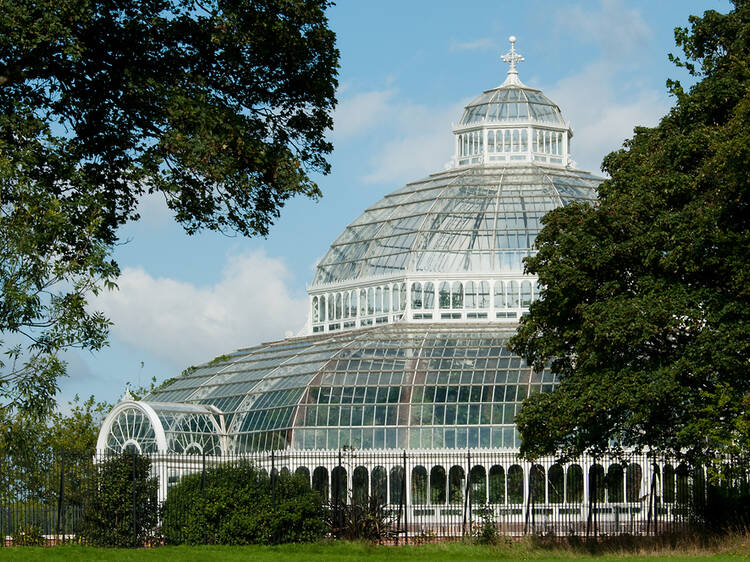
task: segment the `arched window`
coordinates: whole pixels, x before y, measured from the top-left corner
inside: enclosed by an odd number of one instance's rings
[[[531,281],[526,280],[521,283],[521,306],[525,308],[529,307],[531,303],[532,295],[531,293],[532,291]]]
[[[391,298],[390,293],[390,287],[386,285],[383,289],[383,312],[387,313],[390,312],[390,307],[391,301],[390,303]]]
[[[432,468],[430,474],[430,502],[435,505],[446,504],[446,470],[441,466],[437,465]]]
[[[472,309],[477,308],[477,304],[476,285],[474,281],[468,281],[465,285],[465,307],[468,309]]]
[[[295,476],[303,480],[309,487],[310,483],[310,473],[308,468],[304,466],[299,466],[295,471]]]
[[[341,319],[342,315],[342,296],[341,292],[336,294],[335,307],[335,317],[337,320]]]
[[[522,129],[521,132],[521,146],[520,148],[521,152],[527,152],[528,150],[528,130],[526,129]]]
[[[349,291],[344,292],[343,305],[343,318],[347,319],[348,317],[349,319],[350,307],[350,295]]]
[[[451,304],[450,284],[444,281],[440,283],[439,288],[439,309],[449,309]]]
[[[434,309],[434,301],[435,297],[434,284],[431,282],[426,282],[424,285],[424,290],[423,303],[425,310],[430,310]]]
[[[399,284],[400,290],[400,301],[399,299],[400,306],[400,310],[405,310],[406,306],[406,284],[407,283],[403,282]]]
[[[519,130],[515,128],[512,132],[512,152],[519,152]]]
[[[495,131],[490,130],[492,131],[488,131],[488,152],[495,152],[496,150],[495,135]]]
[[[524,487],[524,471],[520,465],[515,464],[508,468],[507,480],[508,478],[508,502],[512,504],[519,504],[523,503]]]
[[[562,133],[557,132],[557,155],[562,155],[562,148],[563,140]]]
[[[503,147],[504,152],[510,152],[511,150],[511,131],[509,130],[505,130],[504,133],[504,149]]]
[[[480,465],[475,465],[471,470],[471,500],[473,504],[478,504],[482,505],[487,503],[487,493],[486,472],[484,466]]]
[[[564,471],[562,467],[559,463],[555,463],[549,468],[547,476],[548,476],[547,483],[548,502],[554,504],[563,503],[564,499]]]
[[[584,488],[583,477],[583,471],[580,465],[576,464],[572,464],[567,468],[566,481],[566,501],[569,503],[579,503],[583,502],[583,492]]]
[[[319,492],[324,501],[328,501],[329,484],[328,479],[328,472],[326,468],[319,466],[313,471],[312,482],[312,488]]]
[[[424,466],[419,465],[412,468],[411,479],[411,499],[413,504],[425,504],[427,501],[427,472]]]
[[[351,291],[350,310],[350,316],[354,318],[355,317],[357,316],[357,293],[356,289]]]
[[[666,503],[673,503],[675,500],[675,471],[673,465],[669,464],[664,465],[663,478],[663,498]]]
[[[399,301],[400,296],[399,293],[400,293],[398,284],[393,286],[392,299],[392,308],[394,312],[396,312],[400,310]]]
[[[449,475],[449,484],[448,495],[449,503],[454,504],[462,504],[464,496],[465,476],[464,470],[461,466],[455,465],[450,468]]]
[[[375,295],[373,287],[367,289],[367,315],[374,315],[375,303]]]
[[[494,289],[494,304],[495,308],[500,309],[506,308],[505,290],[503,281],[496,281]]]
[[[479,288],[477,304],[480,309],[484,309],[489,308],[490,304],[489,295],[489,283],[486,281],[481,281],[478,286]]]
[[[401,466],[396,466],[391,468],[390,473],[390,504],[400,504],[403,502],[404,494],[404,485],[405,481],[404,476],[404,468]]]
[[[602,465],[597,463],[592,465],[589,469],[589,485],[588,490],[590,499],[595,499],[596,502],[601,503],[605,501],[605,474]]]
[[[328,297],[328,317],[329,321],[333,321],[335,318],[335,298],[333,294],[329,294]]]
[[[382,305],[383,297],[383,292],[381,287],[377,287],[375,290],[375,313],[380,315],[383,311],[383,303]]]
[[[457,281],[452,284],[452,292],[451,303],[453,309],[462,309],[463,307],[464,296],[463,293],[463,284]]]
[[[676,481],[676,501],[680,504],[685,505],[689,503],[690,498],[689,475],[689,471],[686,465],[681,463],[675,471]]]
[[[545,470],[543,466],[535,463],[530,470],[530,476],[533,480],[532,484],[533,496],[533,501],[536,503],[546,503],[546,496],[545,492],[546,486]]]
[[[319,300],[320,306],[320,321],[325,323],[326,319],[326,297],[321,295]]]
[[[630,463],[626,469],[626,501],[631,502],[638,502],[641,496],[641,489],[642,473],[641,466],[637,463]]]
[[[417,282],[413,282],[411,288],[411,293],[412,309],[422,309],[422,288],[421,283]]]
[[[331,475],[331,498],[333,502],[346,503],[347,497],[347,476],[346,469],[340,465],[333,468]]]
[[[313,323],[317,323],[319,320],[319,305],[318,298],[317,296],[312,298],[312,319]]]
[[[623,480],[623,467],[619,464],[611,464],[607,472],[607,478],[606,478],[608,497],[608,502],[613,503],[619,503],[624,501]]]
[[[354,505],[365,506],[368,504],[368,471],[366,467],[362,466],[357,466],[352,473],[352,499]]]
[[[387,470],[382,466],[377,466],[372,470],[371,477],[371,491],[372,497],[376,500],[379,505],[384,505],[387,501]]]
[[[489,503],[494,504],[505,504],[505,472],[503,467],[499,465],[495,465],[490,468],[489,475]]]
[[[513,280],[507,283],[507,304],[509,308],[519,308],[519,285],[517,281]]]

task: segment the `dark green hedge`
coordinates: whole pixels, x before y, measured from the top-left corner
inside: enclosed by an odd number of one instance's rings
[[[265,472],[248,463],[207,468],[205,475],[198,473],[187,476],[169,490],[163,509],[163,537],[168,544],[222,544],[233,545],[305,542],[317,540],[325,534],[324,512],[321,497],[302,477],[285,474],[276,475],[274,483]]]
[[[116,547],[126,547],[143,546],[154,534],[158,521],[157,480],[150,473],[151,463],[148,457],[128,452],[104,461],[96,467],[95,485],[84,498],[84,517],[81,533],[83,539],[89,544],[97,546]]]

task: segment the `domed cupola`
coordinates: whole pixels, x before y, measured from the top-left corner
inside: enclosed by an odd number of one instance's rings
[[[317,265],[315,276],[308,290],[310,298],[309,334],[405,322],[478,323],[517,322],[538,295],[536,278],[524,272],[523,258],[535,255],[535,240],[546,212],[574,201],[594,202],[600,178],[573,168],[569,155],[570,126],[564,122],[559,107],[538,91],[521,83],[515,66],[524,59],[515,50],[515,37],[511,37],[511,50],[501,58],[510,65],[505,83],[484,93],[467,105],[459,124],[454,126],[455,152],[453,166],[391,192],[348,225]]]
[[[510,65],[506,79],[501,86],[486,91],[467,105],[459,122],[453,128],[455,140],[454,166],[463,166],[484,163],[494,163],[503,164],[532,161],[559,166],[571,166],[569,147],[573,134],[569,125],[564,121],[560,108],[539,90],[523,85],[518,76],[516,65],[525,60],[515,49],[516,37],[510,36],[511,50],[501,58]]]

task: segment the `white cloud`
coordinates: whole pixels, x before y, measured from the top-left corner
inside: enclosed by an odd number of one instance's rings
[[[649,42],[653,34],[651,29],[638,10],[626,6],[624,0],[601,0],[601,6],[599,10],[592,10],[583,7],[579,4],[569,5],[558,10],[557,16],[558,24],[572,34],[578,40],[590,40],[596,42],[610,61],[633,56]]]
[[[242,347],[280,338],[289,330],[297,331],[303,327],[306,317],[307,299],[291,296],[288,286],[289,273],[283,261],[266,255],[262,250],[248,254],[229,258],[220,280],[210,287],[198,287],[190,283],[168,278],[155,278],[141,268],[125,268],[118,281],[119,291],[103,293],[92,302],[92,307],[103,311],[114,323],[112,330],[114,337],[138,349],[145,349],[162,359],[181,367],[206,361],[217,355]]]
[[[427,173],[441,169],[452,154],[452,136],[450,132],[450,123],[457,120],[461,114],[464,102],[446,107],[416,104],[399,96],[397,89],[390,89],[358,93],[343,100],[335,116],[334,137],[340,139],[347,137],[351,140],[357,137],[358,146],[369,154],[369,158],[365,160],[364,173],[360,179],[366,183],[389,182],[401,183],[422,177]]]
[[[619,90],[624,87],[620,78],[606,62],[599,62],[586,67],[576,74],[562,80],[545,93],[561,107],[564,116],[572,125],[575,135],[572,141],[571,152],[579,168],[598,173],[603,156],[621,147],[623,140],[632,137],[634,127],[639,125],[654,126],[669,107],[668,99],[664,93],[651,89],[639,87],[627,87],[627,97]]]
[[[334,113],[334,138],[340,139],[360,135],[378,124],[387,114],[395,92],[391,90],[382,90],[357,93],[341,100]]]
[[[496,48],[496,44],[494,40],[490,38],[484,37],[472,41],[460,42],[452,39],[448,48],[452,51],[460,51],[487,50]]]

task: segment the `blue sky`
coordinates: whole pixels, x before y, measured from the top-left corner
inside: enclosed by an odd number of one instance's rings
[[[111,317],[110,346],[97,353],[74,351],[67,354],[70,376],[61,380],[61,403],[78,394],[114,402],[123,393],[126,382],[146,384],[154,375],[159,381],[222,353],[298,333],[306,319],[306,287],[312,280],[315,264],[338,234],[368,206],[405,183],[442,169],[452,154],[451,124],[459,119],[463,105],[486,89],[502,84],[507,68],[498,58],[509,50],[508,36],[517,36],[517,49],[527,60],[518,66],[523,83],[538,88],[559,105],[573,127],[572,154],[579,168],[597,173],[604,155],[618,148],[636,125],[654,125],[672,104],[665,87],[666,78],[689,79],[666,59],[674,51],[673,28],[686,25],[689,14],[702,14],[706,9],[729,10],[728,0],[691,0],[471,1],[342,0],[328,13],[341,51],[339,105],[334,116],[332,174],[317,179],[324,195],[321,200],[298,199],[288,203],[267,239],[232,238],[208,232],[189,237],[175,224],[162,201],[155,197],[141,201],[142,220],[123,229],[114,255],[123,270],[118,291],[101,295],[91,304]]]

